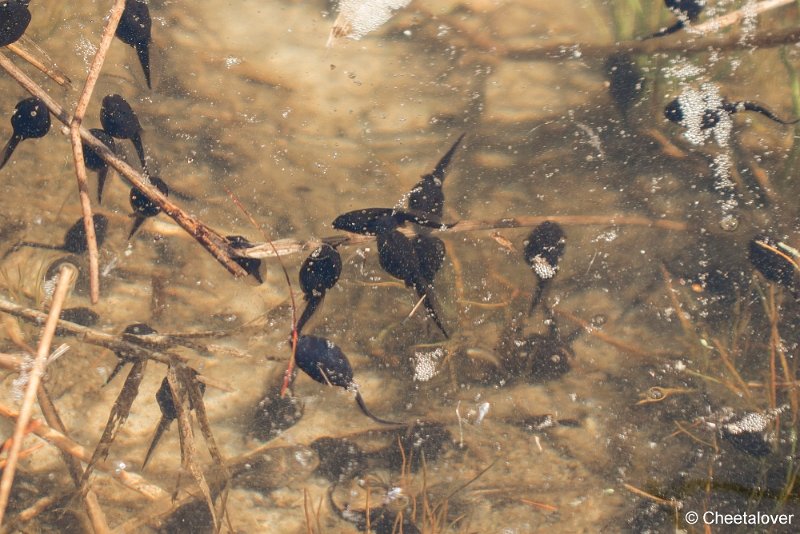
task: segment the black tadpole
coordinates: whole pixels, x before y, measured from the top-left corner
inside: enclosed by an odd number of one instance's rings
[[[755,102],[749,101],[729,102],[722,100],[718,107],[710,107],[702,110],[702,116],[700,120],[700,129],[704,130],[714,128],[720,121],[723,113],[730,115],[743,111],[750,111],[758,113],[768,118],[773,121],[783,125],[791,125],[800,122],[800,118],[788,121],[780,118],[773,112],[764,106]],[[665,107],[663,116],[672,122],[685,126],[687,117],[684,111],[684,104],[679,97],[669,102]]]
[[[374,236],[387,228],[395,228],[409,222],[428,228],[441,229],[451,226],[443,223],[437,215],[410,210],[404,210],[392,208],[365,208],[345,213],[337,217],[332,224],[333,228],[363,235]]]
[[[41,138],[49,132],[51,125],[49,112],[44,102],[36,97],[29,97],[18,102],[12,115],[11,122],[13,133],[3,150],[0,162],[0,169],[2,169],[8,161],[19,143],[26,139]]]
[[[625,116],[629,110],[641,97],[644,90],[645,79],[634,59],[628,54],[624,52],[619,52],[610,56],[605,62],[604,67],[606,78],[609,83],[609,92],[611,97],[620,113]]]
[[[152,23],[147,4],[139,0],[126,0],[125,7],[116,30],[116,36],[127,45],[132,46],[135,50],[145,75],[147,86],[151,89],[151,82],[149,48],[151,41],[151,31]]]
[[[127,101],[118,94],[105,96],[102,102],[100,118],[103,129],[111,136],[118,139],[130,139],[135,147],[143,169],[147,169],[144,150],[141,135],[143,130],[135,113]]]
[[[306,258],[301,266],[299,277],[300,285],[306,302],[306,306],[296,326],[297,335],[301,334],[302,329],[324,299],[326,292],[337,283],[342,269],[342,262],[339,252],[329,244],[322,244],[317,248]]]
[[[797,268],[798,260],[797,252],[783,243],[764,235],[755,236],[750,242],[748,256],[751,263],[765,278],[781,285],[792,291],[796,298],[800,297],[800,291],[798,291],[798,281],[800,281],[800,272]]]
[[[444,156],[440,159],[432,173],[423,175],[421,179],[409,193],[408,206],[410,210],[415,210],[421,213],[431,214],[441,217],[443,214],[444,194],[442,188],[448,166],[459,145],[466,134],[462,133],[458,138]]]
[[[526,261],[533,271],[538,280],[538,285],[529,309],[529,315],[532,314],[542,297],[547,286],[558,270],[558,261],[564,252],[565,244],[564,233],[559,224],[549,221],[545,221],[531,231],[525,242],[524,256]]]
[[[102,195],[105,183],[109,170],[107,163],[100,157],[94,149],[84,142],[82,142],[83,150],[84,163],[87,168],[98,173],[98,203],[102,202]],[[93,128],[89,130],[93,136],[103,143],[110,151],[115,152],[115,144],[113,138],[102,129]]]
[[[144,459],[142,466],[142,470],[144,470],[150,459],[162,435],[169,427],[174,420],[178,418],[178,413],[175,404],[170,386],[166,376],[162,381],[161,385],[156,394],[156,399],[162,414]],[[202,382],[198,382],[198,387],[202,396],[205,393],[206,385]],[[190,401],[190,409],[194,409],[194,405]]]
[[[87,251],[88,247],[85,226],[82,218],[80,218],[68,229],[65,235],[63,244],[59,245],[46,244],[42,243],[23,241],[13,246],[3,257],[6,257],[20,248],[27,247],[55,250],[62,250],[72,254],[81,254]],[[97,246],[101,246],[104,241],[108,224],[107,217],[101,214],[93,214],[93,221]]]
[[[444,242],[437,237],[426,234],[419,234],[411,240],[414,250],[419,262],[420,272],[425,280],[433,284],[436,275],[443,265],[446,254],[446,250]]]
[[[141,225],[147,218],[154,217],[161,212],[161,208],[151,200],[138,188],[132,187],[130,193],[130,204],[134,211],[133,215],[134,221],[127,240],[130,240]],[[166,197],[169,193],[168,187],[165,182],[158,177],[152,176],[149,179],[152,185],[158,189]]]
[[[0,46],[6,46],[15,42],[20,39],[25,32],[31,20],[31,14],[28,8],[29,0],[5,0],[0,5]]]
[[[377,422],[383,424],[397,425],[402,424],[382,419],[374,415],[367,407],[353,379],[353,370],[347,358],[340,348],[327,339],[314,336],[303,335],[298,338],[295,356],[295,362],[299,368],[314,380],[322,384],[336,386],[355,391],[356,402],[364,415]]]
[[[264,282],[261,273],[262,260],[256,258],[238,257],[234,256],[233,259],[236,263],[244,269],[246,273],[252,276],[260,285]],[[225,237],[231,247],[235,249],[246,249],[254,246],[245,237],[238,235],[233,235]]]
[[[131,336],[144,336],[158,333],[157,331],[148,325],[143,323],[136,323],[127,326],[122,333],[123,340],[130,342],[132,341]],[[129,352],[123,351],[118,351],[114,353],[118,359],[118,362],[106,380],[105,385],[108,385],[113,379],[122,369],[127,363],[131,363],[136,359]],[[134,337],[132,342],[139,342]]]
[[[427,313],[444,335],[446,339],[450,337],[438,317],[436,310],[433,288],[429,281],[423,276],[421,266],[412,242],[404,234],[394,229],[377,234],[377,244],[380,264],[383,269],[392,276],[404,281],[407,287],[413,287],[420,298],[424,298],[424,303]]]

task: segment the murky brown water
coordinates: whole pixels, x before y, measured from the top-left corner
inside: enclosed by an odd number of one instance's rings
[[[225,192],[234,192],[272,239],[328,237],[335,216],[360,207],[395,206],[462,133],[467,134],[446,175],[444,220],[489,220],[527,216],[565,216],[566,251],[543,302],[554,311],[561,341],[575,337],[566,353],[572,370],[551,380],[516,375],[503,356],[529,334],[549,334],[545,313],[524,314],[537,281],[522,258],[527,228],[442,233],[449,257],[435,281],[439,307],[451,339],[446,342],[421,310],[408,320],[416,295],[380,269],[374,243],[340,247],[344,264],[341,278],[305,331],[332,339],[348,356],[369,409],[388,420],[428,422],[429,442],[424,467],[402,473],[395,435],[361,415],[349,394],[298,375],[293,388],[304,415],[272,441],[267,456],[234,462],[264,443],[252,435],[252,415],[264,393],[279,386],[290,352],[286,339],[292,324],[288,290],[278,262],[268,259],[264,284],[234,279],[164,215],[147,222],[129,243],[129,188],[116,176],[107,184],[101,211],[112,221],[103,256],[98,330],[119,334],[128,323],[147,322],[160,332],[231,330],[208,351],[176,350],[224,390],[209,386],[204,402],[221,453],[247,474],[235,477],[227,502],[229,527],[238,532],[355,532],[330,506],[325,466],[347,463],[310,446],[320,437],[347,438],[369,453],[335,485],[334,502],[358,510],[371,506],[404,512],[422,532],[484,532],[703,531],[684,520],[686,511],[797,513],[794,384],[798,308],[790,292],[756,274],[747,258],[748,241],[763,232],[797,247],[797,189],[790,155],[797,131],[752,113],[737,113],[727,142],[694,145],[663,117],[663,106],[678,95],[712,82],[730,100],[759,100],[784,119],[795,115],[787,66],[800,67],[796,46],[635,56],[646,77],[646,92],[624,120],[608,96],[602,61],[589,45],[536,61],[515,59],[502,50],[567,43],[605,43],[654,31],[675,18],[654,2],[640,13],[624,2],[438,1],[412,5],[362,41],[339,40],[334,48],[325,47],[336,6],[323,2],[153,2],[153,89],[148,91],[133,49],[115,40],[84,124],[97,128],[101,96],[115,92],[129,100],[140,117],[151,171],[167,180],[179,205],[222,233],[264,240]],[[56,127],[46,138],[22,143],[1,175],[3,250],[20,240],[55,243],[80,215],[68,137]],[[72,439],[92,451],[125,378],[102,387],[117,360],[111,352],[64,336],[71,350],[49,368],[46,381]],[[29,34],[80,87],[108,6],[98,2],[34,4]],[[81,503],[69,499],[71,482],[56,449],[46,445],[20,464],[9,517],[49,495],[66,495],[45,513],[11,527],[26,532],[88,529]],[[209,528],[202,500],[185,516],[175,516],[169,496],[152,499],[123,486],[101,469],[93,485],[111,528],[127,531],[199,532]],[[137,474],[160,413],[154,397],[166,368],[151,361],[131,414],[110,450],[111,464]],[[24,248],[2,261],[3,297],[42,310],[41,274],[60,252]],[[168,495],[179,485],[183,501],[201,495],[181,464],[177,425],[172,425],[142,476]],[[721,413],[767,413],[788,405],[769,429],[769,453],[756,458],[721,437]],[[797,24],[797,9],[789,6],[762,15],[757,31]],[[6,117],[25,92],[4,75],[0,109]],[[720,293],[691,286],[718,269],[729,283]],[[64,91],[36,73],[35,79],[69,108],[79,91]],[[732,161],[732,191],[709,168],[709,161]],[[305,253],[282,258],[301,304],[297,273]],[[3,380],[2,403],[14,407],[13,374]],[[740,7],[723,1],[710,7],[700,20]],[[196,426],[200,462],[211,476],[211,462]],[[79,286],[67,305],[88,306],[88,293]],[[640,404],[651,387],[665,388],[665,399]],[[22,322],[27,342],[34,344],[39,331]],[[770,397],[770,361],[775,362],[776,397]],[[137,160],[129,142],[120,142],[130,163]],[[757,184],[762,170],[769,182],[770,196]],[[4,334],[2,352],[19,351]],[[678,224],[641,224],[641,218]]]

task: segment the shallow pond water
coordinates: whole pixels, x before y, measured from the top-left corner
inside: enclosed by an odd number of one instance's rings
[[[325,47],[338,6],[321,1],[152,2],[151,91],[134,50],[115,39],[83,125],[98,128],[101,97],[118,92],[132,104],[142,125],[149,171],[169,183],[171,199],[223,235],[243,235],[252,243],[306,244],[303,250],[264,259],[263,283],[233,277],[163,213],[147,221],[130,241],[129,186],[115,174],[107,182],[100,211],[110,222],[101,252],[101,293],[94,330],[120,336],[129,324],[142,323],[180,338],[167,351],[185,360],[208,383],[203,399],[211,432],[231,475],[227,486],[195,420],[192,464],[183,466],[177,421],[165,432],[145,471],[140,468],[160,415],[156,394],[167,372],[164,363],[149,361],[129,416],[90,482],[109,527],[116,532],[212,532],[213,524],[196,477],[202,471],[219,510],[226,508],[223,532],[354,532],[390,532],[702,532],[688,512],[799,514],[797,484],[797,259],[789,246],[798,247],[797,191],[798,129],[746,110],[724,111],[725,102],[758,101],[784,120],[800,115],[799,49],[785,29],[798,25],[797,5],[785,5],[706,34],[686,32],[630,44],[676,20],[659,2],[487,0],[413,2],[361,41],[341,37]],[[303,332],[332,340],[348,357],[365,404],[378,416],[409,427],[382,426],[362,415],[349,392],[297,375],[286,399],[278,394],[291,353],[292,301],[282,266],[288,271],[298,315],[304,305],[297,272],[317,240],[345,235],[331,227],[337,215],[365,207],[403,207],[408,193],[463,134],[446,172],[443,222],[467,222],[439,233],[448,254],[435,279],[436,305],[449,339],[428,318],[414,290],[381,269],[375,239],[352,240],[339,246],[343,272]],[[0,174],[0,234],[4,253],[20,241],[58,244],[80,213],[68,136],[56,122],[47,137],[22,142]],[[92,454],[130,367],[104,385],[118,360],[111,351],[78,336],[62,335],[70,350],[48,367],[45,384],[71,438]],[[20,461],[5,520],[10,532],[92,531],[58,449],[47,444]],[[72,110],[97,45],[108,5],[100,2],[32,3],[28,34],[73,81],[73,90],[59,87],[14,57],[53,98]],[[2,301],[46,312],[42,274],[65,252],[23,247],[1,260]],[[539,280],[525,261],[526,237],[546,218],[563,227],[565,249],[534,313],[527,312]],[[608,57],[626,50],[636,65],[631,100],[616,104],[609,90]],[[40,326],[11,318],[5,319],[0,352],[19,354],[16,332],[35,347]],[[756,271],[748,256],[754,238],[772,259],[790,266],[782,285]],[[4,73],[0,113],[9,116],[26,92]],[[0,403],[17,410],[22,386],[11,371],[4,371]],[[707,5],[698,23],[740,9],[745,3],[725,0]],[[686,107],[683,125],[667,121],[663,108],[676,97]],[[80,279],[66,305],[90,306],[87,283]],[[139,169],[131,142],[116,141],[127,162]],[[706,104],[720,114],[713,128],[701,128]],[[764,532],[795,531],[793,525],[760,526]],[[1,419],[0,434],[11,436],[14,421]],[[227,191],[233,192],[261,228],[239,209]],[[755,528],[709,525],[711,531]],[[784,45],[769,42],[767,35],[783,35]]]

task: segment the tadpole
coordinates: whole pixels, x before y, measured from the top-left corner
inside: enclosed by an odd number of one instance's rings
[[[336,284],[341,273],[342,265],[340,254],[333,246],[324,243],[313,251],[304,261],[300,268],[299,279],[306,303],[305,308],[296,326],[297,335],[301,334],[302,329],[324,299],[326,292]]]
[[[0,5],[0,47],[9,45],[20,39],[25,32],[31,20],[31,14],[28,8],[29,0],[5,0]]]
[[[98,204],[102,202],[102,195],[105,183],[109,170],[107,163],[100,157],[94,149],[84,142],[82,142],[83,150],[84,163],[87,168],[98,173]],[[110,151],[115,152],[115,146],[114,139],[102,129],[92,128],[89,132],[105,145]]]
[[[135,113],[127,101],[121,96],[117,94],[105,96],[102,102],[100,118],[104,130],[113,137],[119,139],[130,139],[135,147],[143,169],[147,169],[144,150],[141,135],[143,130]]]
[[[750,101],[729,102],[722,100],[719,106],[715,108],[709,108],[703,109],[700,124],[702,130],[713,128],[720,122],[723,113],[730,115],[744,111],[750,111],[759,113],[773,121],[783,125],[790,125],[800,122],[800,118],[789,121],[784,120],[779,117],[770,110],[760,104]],[[664,112],[664,116],[671,122],[685,126],[687,117],[685,112],[696,113],[701,110],[691,109],[685,110],[683,106],[690,107],[678,97],[669,102],[666,106]]]
[[[138,343],[140,342],[138,338],[132,338],[132,336],[145,336],[158,333],[157,331],[145,323],[136,323],[127,326],[123,331],[122,335],[122,339],[127,342]],[[122,369],[127,364],[135,361],[135,357],[126,351],[117,351],[113,353],[118,357],[118,362],[106,380],[105,385],[109,384],[113,379]]]
[[[656,38],[674,33],[684,28],[687,21],[692,22],[696,21],[706,4],[705,0],[665,0],[666,7],[678,17],[678,20],[670,26],[659,31],[643,39]]]
[[[67,231],[65,235],[63,244],[59,245],[55,245],[24,241],[16,244],[3,256],[4,258],[22,247],[29,247],[53,250],[61,250],[69,253],[78,255],[87,251],[88,247],[86,233],[83,218],[79,218]],[[93,221],[96,237],[97,246],[100,247],[104,241],[108,223],[107,217],[97,213],[93,215]]]
[[[43,101],[36,97],[29,97],[18,102],[10,120],[13,131],[12,135],[3,150],[0,162],[0,170],[4,167],[19,143],[26,139],[41,138],[49,132],[51,124],[49,111]]]
[[[149,48],[151,41],[151,28],[152,24],[147,3],[137,0],[126,0],[125,7],[116,30],[116,36],[122,41],[135,49],[146,79],[147,86],[151,89],[151,82]]]
[[[417,211],[421,213],[431,214],[441,217],[443,214],[444,194],[442,188],[448,166],[459,145],[466,134],[462,133],[443,157],[440,159],[432,173],[423,175],[421,179],[409,193],[408,204],[409,209]]]
[[[623,116],[626,116],[629,110],[641,97],[644,90],[645,79],[635,60],[628,54],[624,52],[619,52],[612,55],[605,61],[604,68],[609,85],[609,93],[617,108]]]
[[[156,394],[156,399],[162,415],[156,429],[142,465],[142,471],[144,470],[162,435],[169,427],[174,420],[178,418],[178,414],[169,383],[166,377],[162,381],[161,385]],[[204,383],[198,381],[198,386],[202,396],[205,392],[206,387]],[[194,405],[190,401],[190,409],[194,409]]]
[[[538,285],[531,302],[528,315],[531,315],[541,299],[548,284],[557,273],[559,259],[563,255],[565,246],[565,238],[564,233],[559,224],[550,221],[546,221],[532,230],[525,241],[524,258],[533,271],[538,281]]]
[[[314,380],[322,384],[341,387],[347,390],[355,392],[355,399],[362,412],[371,419],[379,423],[393,425],[400,424],[377,417],[368,409],[353,379],[353,370],[347,358],[340,348],[327,339],[315,336],[303,335],[298,338],[295,356],[295,361],[298,367]]]
[[[413,210],[404,210],[392,208],[365,208],[345,213],[337,217],[332,224],[333,228],[358,234],[373,236],[388,228],[395,228],[403,225],[408,221],[423,227],[435,229],[443,229],[449,226],[441,221],[440,217],[434,214],[420,212]]]
[[[440,320],[436,311],[435,299],[432,284],[422,275],[422,269],[413,244],[404,234],[395,229],[387,230],[380,232],[377,237],[377,243],[380,265],[389,275],[404,281],[407,287],[413,287],[419,298],[424,298],[424,305],[429,316],[448,340],[449,336]]]
[[[260,285],[264,282],[261,273],[262,260],[256,258],[250,258],[233,256],[233,260],[244,269],[246,273],[252,276]],[[246,249],[254,246],[245,237],[238,235],[232,235],[225,237],[231,247],[235,249]]]
[[[147,218],[154,217],[161,212],[161,208],[151,200],[138,188],[132,187],[130,193],[130,204],[134,211],[133,215],[134,219],[132,227],[128,236],[129,241],[141,225]],[[158,189],[163,195],[168,196],[169,190],[165,182],[158,177],[152,176],[149,179],[152,185]]]
[[[437,237],[426,234],[418,234],[411,240],[414,250],[419,262],[420,272],[425,280],[433,284],[436,275],[443,265],[446,254],[446,250],[444,242]]]

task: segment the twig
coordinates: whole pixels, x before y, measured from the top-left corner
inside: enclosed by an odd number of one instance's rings
[[[706,21],[700,24],[694,25],[687,28],[687,32],[704,34],[710,32],[715,32],[725,27],[731,26],[748,17],[753,17],[763,12],[787,5],[795,3],[795,0],[766,0],[752,5],[749,4],[742,8]]]
[[[98,469],[109,474],[125,486],[141,494],[151,500],[163,498],[169,498],[169,493],[157,486],[149,482],[138,474],[129,472],[107,461],[98,462]],[[89,462],[92,454],[85,448],[60,432],[44,424],[40,423],[32,428],[32,432],[61,450],[84,462]],[[19,419],[19,414],[4,405],[0,404],[0,416],[15,420]]]
[[[567,42],[560,44],[526,48],[509,48],[506,52],[507,59],[521,61],[529,61],[551,59],[561,60],[572,57],[589,58],[603,58],[619,52],[650,55],[658,53],[675,52],[687,53],[698,52],[706,52],[710,49],[721,50],[761,48],[766,48],[800,42],[800,28],[792,27],[772,32],[766,31],[756,34],[743,45],[740,36],[734,32],[699,39],[689,33],[681,34],[655,39],[626,41],[615,43],[603,43],[599,44]]]
[[[489,220],[462,220],[450,227],[437,231],[444,234],[464,232],[534,227],[546,221],[550,221],[565,225],[597,225],[644,226],[672,231],[686,231],[689,227],[686,222],[663,219],[653,219],[641,216],[615,215],[552,215],[548,216],[526,216]],[[314,240],[304,241],[290,238],[273,241],[275,252],[270,244],[256,244],[250,248],[233,250],[234,255],[252,258],[264,258],[297,253],[315,248],[322,242],[337,246],[349,246],[372,242],[376,237],[354,234],[340,235]],[[408,236],[413,236],[413,230],[405,227],[399,230]]]
[[[16,422],[11,448],[8,454],[8,462],[0,479],[0,525],[6,510],[15,473],[18,458],[26,428],[31,418],[35,399],[41,379],[44,373],[45,364],[50,351],[50,346],[55,333],[58,318],[68,293],[77,275],[77,270],[71,264],[63,263],[61,267],[49,314],[42,333],[34,362],[30,373],[19,416]]]
[[[100,44],[88,72],[83,91],[79,99],[74,113],[69,125],[72,148],[80,201],[86,234],[89,263],[90,285],[90,293],[91,303],[96,304],[99,300],[99,258],[90,198],[87,173],[85,167],[80,128],[106,56],[125,6],[125,0],[116,0],[111,9],[102,35]]]
[[[68,88],[72,89],[71,80],[63,73],[58,70],[47,66],[22,46],[19,46],[24,43],[39,48],[32,40],[23,35],[18,42],[7,45],[7,48],[13,53],[46,75],[59,85]]]
[[[139,173],[110,150],[87,130],[81,126],[80,131],[81,139],[109,165],[133,186],[138,189],[196,240],[235,277],[244,277],[248,274],[232,258],[232,248],[223,236],[206,225],[201,221],[183,210],[164,195]],[[67,126],[71,124],[71,117],[60,104],[16,66],[4,54],[0,53],[0,67],[16,80],[25,90],[42,100],[55,118]]]

